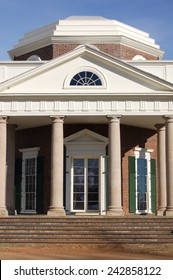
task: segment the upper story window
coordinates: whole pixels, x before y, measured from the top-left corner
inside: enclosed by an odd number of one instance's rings
[[[32,56],[28,57],[27,61],[41,61],[41,58],[37,55],[30,55]]]
[[[82,71],[74,75],[70,82],[70,86],[102,86],[102,82],[100,78],[94,73],[89,71]]]

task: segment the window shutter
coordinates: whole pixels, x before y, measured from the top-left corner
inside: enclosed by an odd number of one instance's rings
[[[36,200],[36,209],[37,213],[42,213],[43,211],[43,183],[44,167],[44,158],[42,157],[38,157],[37,160],[37,183]]]
[[[136,189],[135,172],[135,157],[130,156],[129,159],[129,209],[131,213],[135,213],[136,211]]]
[[[21,209],[21,190],[22,174],[22,159],[16,159],[15,164],[15,183],[14,181],[15,185],[15,210],[18,212],[16,213],[20,213]]]
[[[155,159],[151,159],[151,209],[154,214],[156,211],[156,161]]]

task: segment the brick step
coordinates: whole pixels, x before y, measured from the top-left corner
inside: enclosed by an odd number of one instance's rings
[[[88,223],[80,224],[59,224],[49,223],[51,224],[43,223],[5,223],[1,224],[0,222],[0,229],[7,228],[24,228],[22,227],[29,228],[36,228],[40,229],[45,228],[56,228],[54,229],[67,228],[71,229],[76,228],[76,229],[85,228],[95,228],[93,229],[102,228],[102,229],[107,228],[111,229],[118,228],[130,228],[134,229],[134,228],[138,229],[139,228],[148,229],[152,228],[156,229],[160,227],[161,228],[172,228],[173,230],[173,223],[167,223],[161,224],[157,223],[150,225],[146,223],[146,224],[137,223],[137,224],[131,223],[133,224],[122,223],[124,224],[119,224],[115,223],[111,224],[103,224],[105,223],[99,224],[98,223],[92,224],[86,224]]]
[[[173,218],[109,218],[105,217],[89,218],[75,218],[77,217],[69,218],[64,218],[26,217],[0,218],[0,243],[55,243],[62,244],[66,243],[69,244],[74,243],[79,244],[83,244],[87,243],[94,244],[135,243],[173,243]]]
[[[19,238],[21,237],[28,238],[32,237],[37,238],[61,238],[77,238],[84,239],[88,237],[93,238],[110,238],[108,239],[123,238],[127,237],[130,238],[147,238],[163,236],[168,237],[173,239],[173,234],[169,233],[154,233],[156,232],[150,233],[150,232],[145,234],[137,233],[105,233],[105,234],[101,232],[102,233],[88,233],[84,232],[76,233],[75,234],[66,232],[58,233],[37,232],[31,232],[33,233],[25,232],[20,232],[15,234],[13,233],[9,233],[1,234],[0,238],[4,238],[8,237],[9,238]]]
[[[91,239],[83,239],[85,238],[79,239],[71,239],[73,238],[67,239],[65,240],[64,238],[60,239],[61,238],[55,239],[46,239],[36,238],[32,237],[32,238],[28,239],[30,238],[24,239],[26,238],[14,239],[9,239],[5,238],[0,240],[0,243],[6,244],[9,243],[20,243],[25,244],[27,243],[34,244],[38,243],[49,244],[53,243],[58,244],[113,244],[149,244],[153,243],[158,244],[163,244],[167,243],[172,244],[173,242],[173,240],[168,238],[159,239],[157,238],[147,238],[149,239],[144,238],[136,239],[137,238],[132,239],[127,238],[127,237],[123,239],[122,238],[114,239],[110,239],[102,240],[93,238]]]
[[[104,229],[100,228],[94,229],[88,228],[78,229],[71,229],[67,228],[57,229],[47,228],[43,229],[27,228],[29,229],[21,228],[23,229],[18,228],[14,229],[16,228],[11,229],[7,228],[9,229],[1,229],[0,231],[0,235],[11,233],[16,234],[21,233],[19,232],[26,233],[43,233],[45,232],[46,234],[53,233],[57,234],[62,233],[64,232],[69,234],[70,236],[72,233],[76,234],[80,232],[81,234],[85,234],[87,232],[91,234],[95,234],[99,233],[106,234],[110,234],[108,233],[114,234],[118,233],[120,234],[126,232],[124,233],[137,234],[135,233],[142,234],[146,234],[153,233],[153,232],[157,234],[164,233],[169,233],[173,235],[173,231],[172,228],[168,228],[146,229],[141,228],[135,229],[136,228],[131,229],[127,228],[118,228],[112,229],[106,228]]]
[[[23,225],[23,224],[32,226],[35,225],[41,225],[45,226],[45,225],[67,226],[94,226],[98,225],[105,226],[126,226],[151,226],[149,227],[156,225],[162,226],[167,225],[173,226],[173,220],[169,222],[157,222],[153,223],[143,222],[120,222],[114,222],[108,223],[102,222],[98,223],[98,222],[93,223],[87,222],[75,222],[71,223],[65,222],[67,223],[51,222],[36,222],[24,221],[16,222],[18,221],[6,222],[0,222],[0,226],[9,225],[14,225],[18,226]]]
[[[14,229],[9,228],[1,229],[0,231],[0,235],[4,234],[9,233],[17,234],[21,232],[24,233],[44,233],[49,234],[53,233],[57,234],[65,232],[71,235],[73,233],[75,234],[81,232],[79,233],[84,234],[87,232],[91,234],[95,234],[99,233],[106,234],[110,233],[114,234],[118,233],[120,234],[125,232],[127,233],[131,233],[136,234],[136,233],[140,234],[157,233],[157,234],[167,232],[171,233],[173,236],[173,232],[172,228],[161,228],[160,230],[159,226],[157,229],[145,229],[141,228],[135,229],[137,228],[116,228],[112,229],[108,228],[103,229],[101,228],[94,229],[90,228],[77,229],[75,228],[71,229],[71,228],[67,230],[68,229],[59,229],[45,228],[39,229],[31,228],[25,229],[27,228],[12,228]]]
[[[142,222],[140,223],[147,222],[147,223],[154,222],[163,222],[168,221],[173,222],[173,218],[163,218],[165,217],[157,218],[159,217],[152,218],[146,217],[148,218],[133,218],[129,217],[123,218],[118,217],[110,218],[100,217],[94,218],[96,217],[86,218],[82,218],[84,217],[79,218],[75,217],[71,218],[66,217],[64,218],[57,218],[59,217],[54,218],[42,217],[44,218],[31,217],[33,218],[26,216],[28,217],[21,217],[19,218],[15,216],[13,217],[8,218],[6,217],[1,217],[0,219],[0,223],[1,221],[8,222],[16,222],[20,221],[21,222],[26,221],[30,222],[32,221],[37,222],[41,221],[42,222],[49,222],[47,223],[57,222],[62,223],[60,222],[71,223],[83,222],[85,223],[87,222],[92,223],[99,222],[103,223],[103,222],[107,223],[114,222],[122,222],[126,223],[133,222]]]

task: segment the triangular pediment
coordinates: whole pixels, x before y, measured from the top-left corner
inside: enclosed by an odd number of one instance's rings
[[[105,137],[92,131],[87,129],[84,129],[67,137],[64,140],[65,145],[76,144],[80,143],[81,144],[87,144],[91,143],[94,144],[106,144],[108,143],[108,139]]]
[[[131,93],[135,94],[142,93],[153,93],[159,91],[173,91],[173,84],[137,68],[129,64],[104,53],[90,46],[81,46],[66,54],[47,62],[45,62],[40,66],[17,76],[0,84],[0,92],[11,94],[15,93],[22,94],[48,94],[46,95],[54,94],[79,93],[88,94],[93,94],[100,91],[105,94],[111,93]],[[103,77],[104,81],[103,87],[70,87],[68,81],[72,78],[74,74],[81,70],[88,69],[91,71],[97,71]]]

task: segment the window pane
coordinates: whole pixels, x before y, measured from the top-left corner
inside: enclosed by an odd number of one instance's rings
[[[88,210],[98,210],[99,209],[99,205],[98,202],[88,202]]]
[[[76,210],[84,210],[84,202],[78,202],[74,201],[73,204],[73,209]]]
[[[101,86],[102,84],[102,83],[99,77],[95,74],[89,71],[83,71],[81,72],[80,72],[73,77],[70,83],[71,86]]]
[[[147,208],[146,198],[147,190],[147,160],[142,158],[138,158],[140,159],[137,159],[137,197],[138,203],[137,201],[138,210],[141,211],[143,210],[144,212]]]
[[[84,201],[84,193],[74,193],[73,196],[74,201]]]
[[[74,187],[74,192],[81,192],[79,193],[84,192],[84,185],[79,185],[75,184]]]

